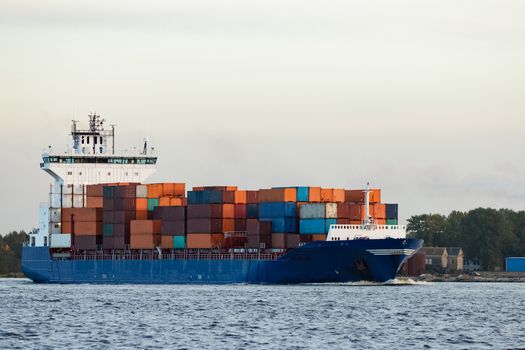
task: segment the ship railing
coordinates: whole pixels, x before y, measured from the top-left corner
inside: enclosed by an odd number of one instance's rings
[[[201,252],[173,252],[160,254],[151,252],[115,253],[92,253],[88,254],[76,253],[71,255],[71,260],[83,260],[87,261],[102,260],[276,260],[284,254],[282,253],[270,253],[260,252],[256,253],[252,252],[247,253],[223,253]]]

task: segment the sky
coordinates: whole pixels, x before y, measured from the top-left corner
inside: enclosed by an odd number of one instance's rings
[[[51,177],[39,169],[42,150],[51,144],[55,149],[67,148],[71,119],[86,123],[88,114],[95,111],[117,126],[117,148],[137,147],[146,135],[159,152],[159,170],[149,181],[187,182],[188,186],[228,184],[250,189],[290,185],[305,185],[341,188],[362,188],[367,181],[383,190],[383,202],[399,203],[401,222],[415,214],[439,213],[483,207],[525,209],[525,184],[525,1],[442,0],[438,1],[405,0],[329,1],[306,0],[222,1],[199,0],[161,1],[39,1],[1,0],[0,5],[0,127],[2,134],[0,185],[0,232],[37,227],[39,202],[45,201]]]

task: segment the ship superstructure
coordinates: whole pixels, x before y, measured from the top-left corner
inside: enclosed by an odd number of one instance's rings
[[[86,185],[102,183],[140,183],[153,174],[157,169],[157,157],[154,148],[149,145],[146,138],[139,147],[129,150],[115,150],[115,125],[110,125],[110,129],[105,128],[105,120],[96,114],[90,114],[87,129],[80,129],[78,121],[73,120],[71,128],[71,143],[69,148],[61,152],[55,151],[50,147],[43,152],[40,168],[53,177],[53,182],[50,186],[48,202],[40,204],[39,230],[30,237],[30,246],[49,246],[52,237],[62,233],[61,222],[63,208],[83,208],[86,204]],[[64,240],[64,236],[55,236]]]

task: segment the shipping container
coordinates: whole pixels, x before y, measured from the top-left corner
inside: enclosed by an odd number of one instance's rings
[[[136,188],[136,198],[147,198],[148,196],[148,189],[147,185],[138,185]]]
[[[99,197],[89,196],[86,199],[86,207],[89,208],[103,208],[103,197]]]
[[[173,239],[173,248],[178,249],[182,249],[186,248],[186,236],[174,236]]]
[[[135,198],[136,196],[136,185],[128,185],[126,186],[119,186],[114,188],[114,198]]]
[[[246,221],[246,231],[248,235],[267,235],[271,234],[272,230],[272,225],[271,221],[260,221],[256,219],[249,219],[247,220]]]
[[[113,219],[113,223],[120,224],[124,224],[136,219],[136,212],[134,211],[114,211]]]
[[[98,221],[94,222],[75,222],[74,227],[71,226],[71,230],[68,230],[68,232],[72,233],[76,236],[81,235],[101,235],[103,232],[103,225],[101,221]],[[63,222],[63,227],[68,224],[64,223]]]
[[[385,204],[386,219],[393,219],[398,220],[398,204]]]
[[[257,219],[258,217],[258,204],[247,204],[246,207],[246,218],[251,219]]]
[[[291,249],[296,248],[299,246],[300,242],[300,235],[298,234],[288,234],[285,236],[286,242],[286,248]]]
[[[104,223],[103,226],[103,235],[106,236],[113,236],[114,234],[114,224],[112,223]]]
[[[234,218],[237,219],[246,219],[247,214],[246,209],[246,204],[235,204],[234,211]]]
[[[138,210],[135,212],[136,216],[136,220],[143,220],[154,219],[151,214],[153,213],[146,210]]]
[[[259,203],[268,202],[297,202],[297,190],[294,188],[280,188],[278,189],[263,189],[259,190],[258,199]]]
[[[312,241],[326,241],[326,236],[328,235],[324,234],[313,234],[312,237]]]
[[[377,204],[370,205],[370,215],[375,219],[382,219],[382,220],[386,219],[386,215],[385,204],[375,203]]]
[[[148,209],[148,199],[146,198],[137,198],[135,202],[136,206],[135,210],[136,209],[138,211],[147,211]]]
[[[102,237],[100,236],[75,236],[74,239],[74,245],[75,249],[80,250],[94,250],[98,248],[102,243]]]
[[[398,220],[396,219],[386,219],[386,225],[398,225]]]
[[[161,234],[161,220],[132,220],[130,223],[130,227],[131,235],[152,234]]]
[[[321,198],[321,202],[325,202],[323,203],[329,202],[333,202],[333,189],[321,188],[321,193],[320,191]]]
[[[286,249],[286,238],[287,234],[279,233],[272,233],[271,236],[271,247],[275,249]]]
[[[297,232],[296,223],[296,219],[294,218],[284,218],[280,217],[282,218],[260,218],[260,221],[268,221],[272,223],[272,233],[295,233]]]
[[[312,203],[321,202],[321,188],[319,187],[309,187],[309,199],[308,201]]]
[[[104,186],[103,189],[103,197],[106,198],[113,198],[114,196],[114,191],[116,187],[117,186]]]
[[[187,239],[186,243],[188,249],[204,249],[217,248],[221,248],[223,244],[223,233],[189,233],[186,238]]]
[[[247,238],[246,247],[250,249],[268,249],[272,247],[272,235],[270,234],[264,234],[262,235],[247,235]]]
[[[104,194],[103,187],[104,189],[104,184],[96,184],[92,185],[86,185],[86,193],[88,197],[103,197],[103,192]]]
[[[157,198],[148,198],[147,201],[148,205],[147,210],[149,211],[153,211],[155,207],[159,206],[159,199]]]
[[[122,250],[126,248],[126,244],[125,237],[121,236],[113,236],[115,237],[104,236],[102,240],[102,248],[108,250]]]
[[[338,203],[337,206],[337,218],[342,219],[349,219],[350,217],[350,205],[352,204],[344,202],[346,203]]]
[[[299,233],[302,234],[322,234],[326,233],[325,228],[325,219],[323,218],[318,218],[314,219],[300,219],[299,224]]]
[[[186,224],[185,220],[179,220],[177,221],[162,221],[161,227],[161,231],[162,235],[180,236],[186,234]]]
[[[180,220],[184,220],[186,216],[186,208],[179,206],[167,206],[165,207],[156,207],[153,211],[153,219],[158,220],[175,221]]]
[[[187,219],[187,234],[194,233],[218,233],[223,232],[223,219],[198,218],[200,219]]]
[[[325,203],[313,203],[309,204],[304,204],[300,206],[299,217],[302,219],[315,219],[324,218],[326,213],[326,210]]]
[[[235,206],[232,204],[191,204],[187,206],[187,217],[190,218],[234,218],[235,210]]]
[[[258,202],[258,191],[256,190],[252,190],[250,191],[246,191],[246,203],[249,204],[257,204]]]
[[[159,234],[153,234],[132,234],[130,237],[130,249],[153,249],[160,245],[161,237]]]
[[[525,257],[507,257],[506,260],[506,271],[509,272],[525,272]]]
[[[325,229],[324,233],[329,233],[330,227],[332,225],[338,224],[337,223],[337,219],[330,218],[325,220]]]
[[[50,247],[53,248],[70,248],[72,245],[72,235],[70,234],[60,233],[62,234],[51,234],[50,237]]]
[[[261,218],[276,218],[291,217],[296,218],[296,207],[295,203],[285,202],[261,202],[258,206],[259,211],[258,216]]]
[[[130,225],[129,223],[125,223],[119,224],[120,223],[116,223],[114,224],[113,225],[113,232],[114,232],[113,236],[116,237],[126,237],[130,235]]]
[[[174,241],[173,236],[166,235],[162,235],[161,238],[161,248],[164,249],[172,249],[174,245]]]
[[[364,190],[358,189],[360,190],[345,190],[345,202],[357,203],[361,203],[361,204],[365,202],[365,195]],[[380,203],[381,201],[381,190],[379,189],[370,189],[369,196],[369,203]]]
[[[62,220],[63,222],[67,221],[71,221],[72,217],[75,222],[102,221],[103,217],[103,210],[99,208],[63,208],[61,212],[62,214]]]
[[[337,213],[337,203],[325,203],[325,218],[334,219],[338,218]]]

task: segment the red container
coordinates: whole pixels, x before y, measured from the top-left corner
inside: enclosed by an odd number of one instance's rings
[[[194,233],[218,233],[223,232],[223,219],[199,219],[187,219],[187,234]]]
[[[187,205],[187,215],[188,219],[209,218],[234,218],[234,214],[235,208],[233,204],[200,204],[196,205]]]
[[[135,220],[136,218],[136,212],[134,211],[115,211],[113,217],[114,215],[114,218],[113,223],[120,224],[129,224],[131,220]]]
[[[115,236],[111,237],[107,236],[103,236],[102,243],[102,248],[106,250],[121,250],[125,249],[126,242],[125,241],[125,237],[123,236],[118,236],[120,237]]]
[[[162,235],[181,236],[185,235],[186,231],[186,225],[185,220],[179,220],[177,221],[162,221],[161,231]]]
[[[136,189],[137,185],[124,185],[126,186],[121,186],[115,187],[114,192],[114,198],[121,198],[119,199],[126,198],[135,198],[136,196]]]
[[[130,231],[131,235],[143,235],[160,234],[161,230],[161,220],[132,220],[130,223]]]
[[[103,217],[103,210],[99,208],[62,208],[62,222],[71,221],[72,214],[75,222],[84,222],[101,221]]]
[[[103,197],[103,190],[104,184],[97,184],[93,185],[87,185],[86,188],[86,193],[88,197]]]
[[[234,218],[237,219],[245,219],[246,217],[246,204],[235,204],[234,213]]]
[[[78,250],[93,250],[97,249],[97,246],[102,244],[102,236],[98,235],[100,236],[75,236],[74,239],[74,248]]]
[[[258,199],[259,202],[296,202],[297,196],[297,188],[278,188],[276,189],[263,189],[259,190]]]
[[[257,204],[258,202],[258,191],[246,191],[246,203],[249,204]]]
[[[103,223],[113,223],[114,221],[114,211],[110,211],[104,210],[103,213]]]
[[[246,219],[235,219],[235,225],[234,230],[237,231],[246,231]]]
[[[262,221],[262,222],[257,219],[249,219],[247,220],[246,221],[246,231],[248,235],[266,235],[271,234],[272,224],[270,221]]]
[[[114,224],[113,227],[113,235],[116,237],[125,237],[130,235],[130,224],[128,223],[126,224]]]
[[[89,208],[103,208],[103,197],[100,197],[88,196],[86,200],[86,207]]]
[[[168,235],[165,235],[161,236],[161,248],[164,249],[172,249],[173,247],[174,242],[173,240],[173,236]]]
[[[300,243],[300,234],[293,234],[287,233],[289,234],[285,234],[286,242],[286,248],[290,248],[289,249],[298,247]]]
[[[224,203],[233,204],[235,199],[235,195],[234,191],[226,191],[222,192],[222,202]]]
[[[337,206],[337,217],[343,219],[349,219],[350,217],[350,203],[338,203]]]
[[[347,225],[350,224],[350,220],[345,218],[338,218],[337,220],[337,224],[343,225]]]
[[[157,220],[174,221],[185,220],[186,214],[186,208],[179,206],[167,206],[163,207],[155,207],[153,211],[153,218]]]
[[[271,233],[266,235],[248,235],[247,238],[247,246],[245,247],[252,249],[267,249],[272,248],[272,237]]]

